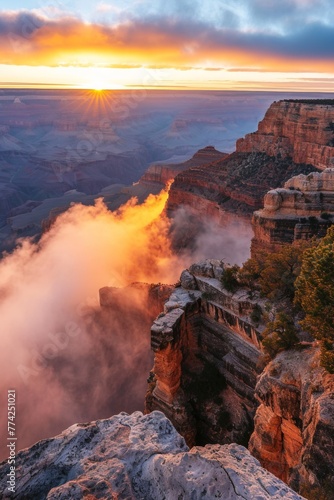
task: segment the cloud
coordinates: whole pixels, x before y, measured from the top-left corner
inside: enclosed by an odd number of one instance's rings
[[[293,30],[298,26],[305,26],[309,23],[323,21],[328,18],[328,14],[332,8],[330,0],[281,0],[278,2],[275,0],[244,0],[244,5],[248,12],[248,22],[254,26],[260,26],[265,23],[275,30],[283,32],[287,29]]]
[[[90,24],[73,17],[50,19],[27,12],[13,13],[2,12],[0,16],[0,42],[2,46],[1,64],[27,64],[53,66],[64,65],[120,67],[156,66],[170,68],[192,67],[211,68],[216,66],[249,67],[255,65],[259,71],[331,71],[334,58],[334,27],[317,21],[297,27],[285,34],[261,30],[249,30],[230,28],[218,28],[193,18],[185,21],[178,17],[152,17],[144,19],[131,19],[123,23],[111,25],[101,24]]]
[[[21,36],[25,38],[29,38],[33,36],[35,32],[46,24],[47,24],[47,20],[41,16],[32,13],[28,11],[21,12],[6,12],[0,13],[0,36],[10,35]]]

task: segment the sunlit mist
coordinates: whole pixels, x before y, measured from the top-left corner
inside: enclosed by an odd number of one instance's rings
[[[147,373],[149,355],[149,325],[144,337],[135,325],[129,326],[130,317],[119,324],[109,316],[102,330],[91,317],[98,308],[98,290],[104,286],[124,286],[133,281],[176,281],[180,269],[169,248],[167,237],[168,225],[163,217],[159,219],[167,198],[167,192],[163,191],[159,196],[149,196],[144,204],[138,206],[134,199],[114,213],[107,210],[101,200],[91,207],[76,205],[57,219],[54,225],[36,245],[25,239],[12,255],[8,255],[0,263],[0,318],[2,336],[1,363],[4,369],[0,385],[16,387],[22,407],[19,434],[20,448],[35,440],[55,432],[74,421],[93,417],[90,408],[102,409],[104,414],[122,410],[128,404],[117,394],[126,377],[120,369],[119,362],[129,370],[139,370]],[[112,373],[115,387],[109,386],[111,401],[96,389],[110,379]],[[131,399],[143,401],[144,376],[139,389],[135,383]],[[99,359],[99,374],[102,380],[95,380],[95,388],[90,385],[93,380],[91,361],[95,359],[94,366]],[[129,307],[139,311],[141,297],[135,296]],[[124,300],[132,295],[126,292]],[[36,417],[33,424],[32,413]]]
[[[154,319],[152,307],[147,302],[145,291],[127,288],[114,298],[114,307],[110,312],[100,311],[98,297],[100,287],[125,287],[133,282],[162,283],[175,283],[184,267],[196,258],[230,255],[235,258],[237,254],[235,243],[243,247],[243,257],[247,257],[250,236],[229,231],[224,241],[216,227],[206,223],[192,254],[174,255],[169,238],[170,223],[163,213],[169,191],[164,190],[158,195],[151,195],[140,206],[134,198],[114,212],[110,212],[100,199],[94,206],[75,205],[59,217],[49,231],[44,233],[39,243],[33,243],[28,239],[22,240],[15,251],[0,261],[0,316],[1,342],[0,361],[2,368],[1,388],[15,386],[18,394],[20,421],[18,444],[20,448],[30,445],[36,440],[56,433],[73,422],[106,417],[116,412],[142,409],[147,375],[151,366],[150,343],[150,322]],[[185,231],[188,216],[184,210],[175,219],[174,225],[179,223]]]

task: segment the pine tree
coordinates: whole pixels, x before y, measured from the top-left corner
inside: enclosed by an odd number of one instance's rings
[[[321,363],[330,373],[334,373],[334,225],[328,231],[326,237],[321,240],[316,247],[306,250],[303,257],[301,271],[299,276],[296,281],[295,286],[296,290],[295,301],[300,304],[305,313],[305,318],[300,324],[313,335],[317,339],[321,340]]]

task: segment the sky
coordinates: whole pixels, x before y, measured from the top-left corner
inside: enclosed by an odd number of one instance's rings
[[[82,88],[130,88],[134,87],[214,89],[334,91],[334,12],[331,0],[121,0],[95,2],[83,0],[70,0],[47,2],[40,0],[2,0],[0,14],[0,86],[72,86]]]

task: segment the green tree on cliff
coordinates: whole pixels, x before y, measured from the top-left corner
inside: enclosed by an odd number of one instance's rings
[[[295,283],[296,292],[295,301],[300,304],[305,313],[305,318],[300,324],[316,338],[320,340],[322,348],[321,363],[330,373],[334,373],[334,225],[328,231],[326,236],[314,247],[307,250],[304,254],[300,274]]]
[[[221,279],[221,282],[225,289],[230,292],[234,293],[237,289],[239,287],[238,274],[240,269],[238,265],[234,265],[232,266],[224,268],[224,272]]]
[[[288,349],[293,347],[300,342],[297,335],[293,319],[285,313],[281,312],[276,315],[275,321],[268,323],[266,328],[263,333],[263,339],[262,343],[266,351],[272,359],[279,351]]]
[[[291,245],[283,247],[277,252],[267,255],[265,261],[264,269],[262,270],[259,282],[262,294],[270,299],[278,299],[287,298],[291,300],[294,298],[295,288],[295,281],[300,271],[304,246],[294,246]]]
[[[296,279],[300,271],[303,253],[305,249],[311,243],[305,242],[297,246],[286,246],[274,253],[260,253],[247,261],[245,263],[238,273],[238,280],[240,285],[248,288],[252,291],[259,289],[262,295],[272,300],[279,300],[283,298],[293,299],[295,290],[294,285]]]

